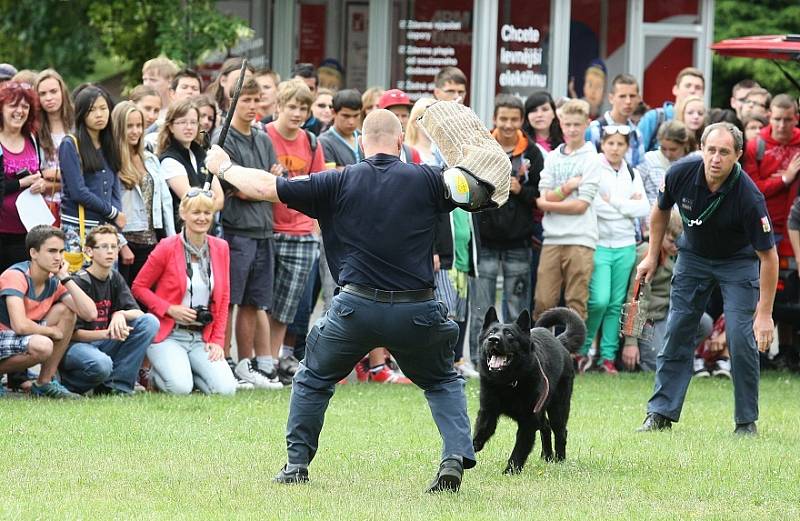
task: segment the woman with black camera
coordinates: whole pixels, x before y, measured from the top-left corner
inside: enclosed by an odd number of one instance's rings
[[[38,145],[34,137],[38,124],[39,99],[31,85],[13,81],[4,83],[0,89],[0,109],[2,113],[0,120],[0,168],[2,172],[2,205],[0,209],[0,270],[4,270],[14,264],[29,259],[25,245],[26,229],[21,220],[16,205],[17,199],[21,192],[29,188],[34,194],[43,192],[44,185],[40,171],[40,155]]]
[[[179,213],[185,225],[181,233],[161,240],[150,255],[133,283],[133,295],[160,319],[160,327],[152,345],[146,351],[151,364],[151,380],[159,390],[173,394],[188,394],[195,387],[205,394],[235,394],[236,383],[229,366],[225,361],[222,348],[228,315],[229,295],[229,250],[226,241],[209,235],[208,231],[213,222],[214,204],[212,192],[191,187],[180,201]]]

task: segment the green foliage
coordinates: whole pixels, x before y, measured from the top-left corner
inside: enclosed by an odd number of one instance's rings
[[[49,67],[55,68],[71,83],[91,72],[94,65],[93,54],[100,45],[96,31],[88,25],[86,12],[91,0],[38,0],[32,1],[0,0],[0,34],[4,35],[0,41],[0,56],[3,61],[14,64],[18,69],[26,68],[39,70]]]
[[[243,391],[232,397],[177,396],[149,393],[128,398],[112,397],[70,402],[7,398],[0,400],[0,454],[5,455],[0,493],[0,519],[151,519],[425,520],[697,520],[800,520],[797,450],[800,428],[800,381],[795,374],[773,373],[761,377],[759,438],[743,440],[733,436],[733,394],[731,381],[710,378],[692,381],[680,422],[670,432],[641,434],[633,432],[643,419],[653,380],[652,374],[623,374],[616,378],[594,373],[576,378],[565,463],[548,465],[539,459],[539,439],[524,471],[518,476],[500,475],[514,442],[515,424],[501,419],[495,436],[478,456],[478,466],[467,472],[459,495],[429,496],[422,492],[437,468],[441,442],[421,390],[411,386],[360,384],[337,385],[307,486],[279,486],[269,482],[286,459],[285,428],[290,391]],[[478,382],[467,383],[467,400],[473,420],[478,402]]]
[[[247,36],[250,30],[243,20],[221,13],[213,0],[32,0],[0,0],[0,35],[0,61],[12,63],[18,68],[29,68],[39,70],[49,67],[56,68],[70,84],[85,80],[93,71],[98,57],[113,58],[116,63],[130,64],[127,81],[133,85],[141,80],[141,67],[148,59],[164,54],[181,63],[195,65],[206,53],[234,46],[240,37]]]
[[[176,61],[193,66],[205,52],[233,46],[240,35],[248,30],[244,21],[218,12],[214,0],[139,0],[134,7],[127,0],[111,0],[102,2],[93,2],[88,12],[91,25],[99,32],[101,40],[113,54],[132,64],[127,79],[130,85],[140,82],[141,66],[150,58],[163,54]]]
[[[715,21],[715,41],[731,38],[747,36],[796,33],[800,24],[800,4],[795,0],[763,0],[758,2],[739,0],[716,0]],[[745,78],[753,78],[773,94],[784,92],[799,94],[795,88],[769,59],[732,58],[715,55],[713,59],[714,66],[713,71],[712,105],[727,107],[732,85]],[[781,61],[780,64],[800,83],[800,66],[799,62]]]

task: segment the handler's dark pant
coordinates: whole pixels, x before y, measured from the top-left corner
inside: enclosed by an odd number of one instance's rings
[[[423,390],[444,443],[442,457],[462,456],[465,469],[475,465],[463,380],[453,369],[453,346],[458,336],[458,326],[447,318],[443,305],[434,300],[410,303],[382,303],[341,291],[332,301],[331,309],[318,320],[307,336],[305,358],[294,378],[287,429],[288,462],[292,464],[308,465],[314,458],[327,407],[337,382],[346,376],[360,359],[375,347],[384,346],[390,350],[407,377]]]
[[[753,331],[753,319],[759,296],[759,264],[757,259],[708,259],[686,251],[680,251],[674,270],[665,342],[657,357],[654,393],[648,402],[648,412],[662,415],[674,421],[678,421],[692,373],[693,355],[696,345],[695,337],[700,319],[706,307],[715,283],[719,284],[723,296],[727,340],[731,358],[735,405],[735,420],[736,424],[753,422],[758,419],[759,357]]]

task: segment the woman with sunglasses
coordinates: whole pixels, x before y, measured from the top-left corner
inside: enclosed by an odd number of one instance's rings
[[[61,177],[58,159],[58,149],[62,140],[74,126],[74,107],[70,98],[65,82],[59,73],[52,69],[46,69],[38,74],[34,87],[39,97],[41,106],[40,119],[40,128],[37,134],[45,158],[45,162],[42,174],[46,184],[44,195],[45,199],[57,218],[55,225],[59,227],[61,192]]]
[[[619,349],[619,322],[622,304],[625,298],[629,279],[636,257],[636,240],[635,219],[647,216],[650,209],[639,174],[627,164],[624,158],[630,144],[631,127],[624,125],[606,125],[601,136],[601,178],[594,204],[597,216],[598,230],[598,239],[594,256],[594,268],[589,287],[587,330],[586,340],[580,352],[579,370],[585,371],[590,365],[587,355],[597,332],[601,329],[599,368],[607,374],[616,374],[615,360]]]
[[[44,185],[40,171],[42,164],[39,146],[34,136],[38,126],[38,98],[29,84],[11,81],[4,83],[0,89],[0,107],[2,114],[0,121],[0,165],[3,174],[2,185],[2,205],[0,209],[0,270],[4,270],[10,266],[28,259],[28,254],[25,243],[27,231],[20,218],[16,203],[21,192],[29,188],[33,194],[42,193]]]
[[[161,175],[160,164],[156,156],[144,149],[143,138],[145,117],[132,101],[123,101],[115,107],[112,113],[112,119],[115,141],[119,151],[120,161],[118,176],[121,183],[121,199],[124,212],[129,218],[122,232],[128,244],[120,248],[120,262],[119,271],[130,286],[150,253],[155,247],[160,237],[175,235],[173,216],[172,200],[169,189]]]
[[[147,350],[147,356],[151,364],[150,378],[158,389],[171,394],[189,394],[194,387],[206,394],[233,395],[236,390],[236,383],[221,347],[224,343],[230,297],[229,272],[230,261],[228,243],[208,234],[215,208],[212,192],[190,187],[180,202],[179,214],[184,224],[183,230],[178,234],[160,241],[150,255],[133,283],[132,290],[134,297],[145,305],[159,320],[160,326],[153,343]]]
[[[171,189],[174,211],[178,208],[184,195],[193,187],[202,187],[206,179],[201,170],[205,157],[205,151],[201,145],[199,132],[200,112],[194,100],[185,99],[172,103],[167,112],[164,125],[160,129],[158,137],[158,151],[162,175]],[[214,178],[211,185],[215,211],[221,210],[224,203],[224,194],[218,180]],[[175,229],[179,228],[179,217],[175,211],[174,219]]]
[[[66,252],[82,253],[82,240],[80,228],[80,207],[84,207],[84,234],[100,224],[112,224],[121,229],[126,225],[127,219],[122,209],[120,185],[116,172],[119,164],[118,151],[114,141],[109,115],[114,106],[109,94],[101,87],[89,84],[78,87],[74,95],[76,115],[75,135],[64,138],[59,147],[59,160],[62,178],[61,227],[66,235]]]
[[[314,118],[321,122],[322,125],[320,134],[329,128],[333,120],[333,91],[325,88],[320,88],[317,92],[316,97],[312,105],[311,111]]]

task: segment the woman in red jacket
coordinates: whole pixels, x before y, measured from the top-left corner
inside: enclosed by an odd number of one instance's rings
[[[173,394],[189,394],[195,386],[205,394],[235,394],[236,384],[230,368],[224,359],[222,348],[228,315],[229,295],[229,250],[226,241],[207,235],[213,220],[214,205],[212,192],[191,188],[181,200],[179,212],[185,224],[182,232],[163,240],[156,246],[134,281],[132,290],[135,297],[160,319],[160,328],[147,354],[151,364],[151,378],[158,389]]]

